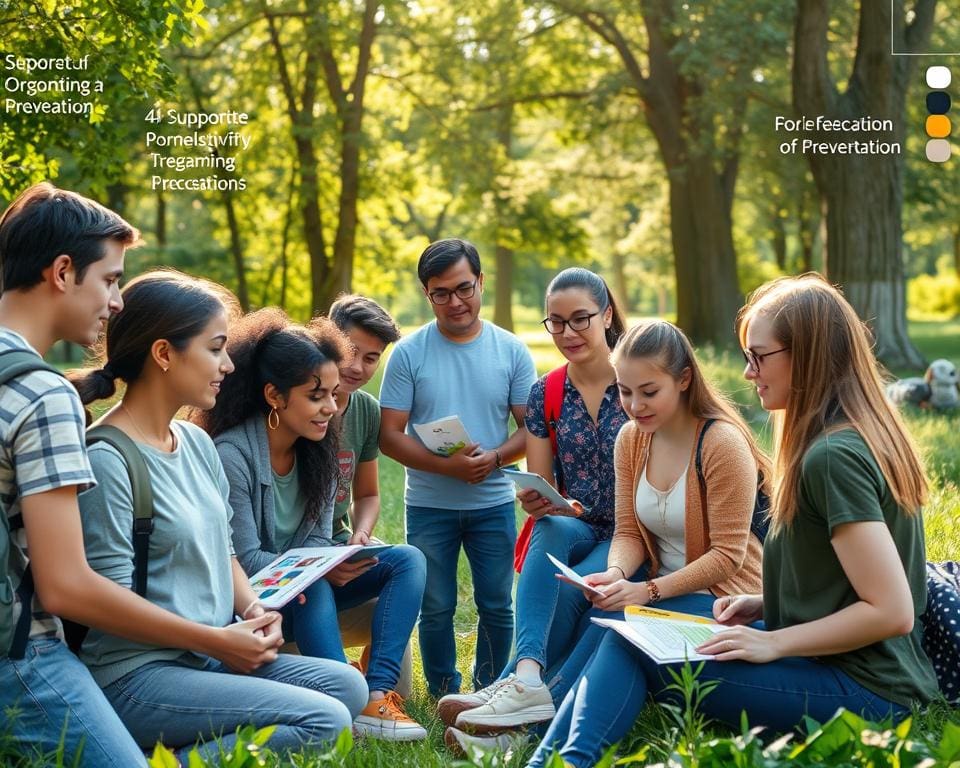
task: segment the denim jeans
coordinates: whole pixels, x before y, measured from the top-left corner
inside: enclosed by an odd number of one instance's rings
[[[127,766],[147,766],[145,756],[82,663],[60,640],[48,638],[29,640],[23,660],[0,659],[0,709],[13,737],[24,754],[55,752],[63,737],[65,765],[77,765],[83,768],[123,768]]]
[[[575,518],[559,516],[546,516],[537,521],[533,528],[530,545],[517,586],[516,651],[514,659],[532,659],[545,669],[571,647],[580,617],[591,605],[579,590],[555,578],[556,568],[547,556],[548,553],[572,567],[582,575],[606,569],[609,541],[598,543],[591,526]]]
[[[742,662],[706,662],[698,679],[722,681],[701,703],[701,712],[710,718],[739,728],[741,712],[746,712],[751,726],[764,725],[778,732],[790,732],[806,714],[819,722],[827,721],[841,706],[874,721],[889,717],[901,718],[908,710],[865,689],[835,666],[808,658],[789,657],[765,664]],[[672,681],[667,669],[683,665],[659,665],[614,632],[607,631],[590,662],[566,697],[528,766],[543,766],[555,748],[566,762],[577,767],[594,765],[602,753],[611,745],[621,740],[632,726],[650,694],[657,701],[679,703],[675,692],[664,690]],[[665,609],[710,616],[713,596],[697,594],[668,599],[657,606]]]
[[[379,598],[372,615],[370,659],[366,677],[370,691],[390,691],[396,689],[401,669],[401,662],[417,619],[424,591],[426,564],[423,554],[411,545],[396,545],[380,555],[376,565],[343,586],[334,587],[325,579],[318,580],[305,591],[306,602],[301,605],[296,599],[283,608],[285,638],[296,641],[299,651],[304,655],[346,662],[337,616],[338,612],[352,609],[375,597]]]
[[[489,685],[504,667],[509,657],[513,636],[513,549],[516,536],[515,502],[478,510],[457,510],[406,506],[406,540],[422,551],[427,561],[427,583],[421,610],[419,637],[423,667],[430,694],[436,696],[459,692],[462,678],[456,668],[456,648],[453,619],[457,603],[457,566],[461,544],[469,561],[478,615],[476,655],[473,672],[473,684],[476,689]]]
[[[221,662],[209,658],[200,669],[174,661],[152,662],[132,671],[104,688],[104,693],[141,747],[149,747],[159,740],[172,749],[179,750],[185,765],[186,754],[196,742],[203,742],[198,751],[208,759],[215,759],[219,754],[218,738],[224,750],[231,750],[236,740],[235,731],[242,726],[277,726],[267,745],[278,752],[300,749],[304,745],[332,741],[344,729],[349,727],[368,699],[367,687],[361,673],[348,665],[326,659],[281,654],[276,661],[264,665],[249,675],[230,672]]]

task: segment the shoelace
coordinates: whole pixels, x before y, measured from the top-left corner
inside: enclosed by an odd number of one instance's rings
[[[522,683],[514,677],[510,677],[500,681],[500,685],[491,694],[488,704],[491,704],[495,701],[507,695],[508,688],[514,687],[518,693],[523,694],[525,689]]]
[[[389,712],[395,720],[406,722],[417,722],[407,715],[403,709],[403,699],[394,691],[388,691],[385,695],[378,710],[381,715],[385,714]]]

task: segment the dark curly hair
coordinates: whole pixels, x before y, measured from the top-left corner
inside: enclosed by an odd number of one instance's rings
[[[264,396],[264,388],[269,382],[285,399],[293,388],[310,381],[317,367],[329,362],[338,364],[353,355],[348,340],[332,322],[324,318],[313,319],[308,327],[294,323],[280,308],[266,308],[245,315],[233,324],[228,333],[227,351],[235,366],[235,371],[224,379],[215,407],[208,411],[193,411],[189,418],[214,437],[256,415],[266,417],[271,409]],[[321,441],[299,438],[294,444],[300,487],[307,499],[306,514],[313,519],[317,518],[339,482],[338,454],[340,433],[332,427]]]

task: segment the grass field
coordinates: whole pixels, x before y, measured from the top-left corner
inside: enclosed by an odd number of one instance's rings
[[[910,430],[922,448],[929,471],[932,487],[931,501],[924,510],[929,560],[958,559],[960,553],[960,414],[945,415],[914,410],[906,414]],[[388,765],[394,760],[406,765],[443,766],[455,764],[442,745],[442,724],[433,717],[432,702],[426,694],[420,669],[415,669],[418,687],[410,708],[430,730],[431,736],[428,746],[415,748],[367,744],[354,750],[346,764],[352,766]],[[743,363],[739,353],[702,350],[700,354],[706,374],[739,404],[762,442],[769,447],[770,439],[767,414],[760,408],[752,387],[742,377]],[[394,462],[381,456],[380,461],[382,512],[377,534],[388,541],[403,541],[403,469]],[[459,604],[455,619],[458,642],[459,668],[465,680],[470,679],[476,618],[470,574],[465,557],[461,555],[458,572]],[[960,322],[946,323],[916,323],[911,325],[912,336],[924,354],[931,359],[943,357],[960,362]],[[563,362],[561,356],[540,327],[532,330],[522,330],[518,333],[532,351],[539,374]],[[644,721],[655,727],[656,718],[649,715],[641,720],[635,738],[642,741]],[[506,765],[522,765],[527,753],[521,750]],[[367,387],[375,395],[379,390],[379,375]],[[419,652],[415,649],[415,665],[419,663]],[[954,713],[955,720],[960,721],[960,714]]]
[[[947,415],[915,411],[905,414],[910,428],[923,451],[932,483],[932,495],[925,514],[929,560],[960,558],[960,495],[957,484],[960,477],[960,414]],[[409,711],[431,731],[429,741],[414,745],[393,745],[369,741],[357,745],[343,757],[304,754],[282,764],[271,759],[257,764],[306,766],[332,763],[348,766],[381,766],[389,768],[400,766],[448,766],[469,764],[457,761],[443,748],[443,725],[434,717],[434,704],[425,691],[418,650],[414,644],[415,692],[408,704]],[[768,418],[759,406],[752,388],[742,377],[743,362],[738,353],[701,350],[701,356],[707,375],[739,404],[763,443],[769,447]],[[403,508],[403,469],[392,461],[381,456],[380,461],[382,512],[376,534],[384,540],[398,542],[404,539]],[[465,680],[470,680],[476,616],[469,569],[462,555],[459,565],[459,604],[455,619],[458,647],[458,665]],[[960,362],[960,322],[944,323],[916,323],[911,326],[912,337],[929,358],[945,357]],[[521,338],[531,347],[540,374],[561,362],[561,358],[544,331],[531,323],[520,331]],[[663,744],[664,723],[650,707],[643,714],[629,740],[632,747],[646,743]],[[946,719],[960,724],[960,711],[941,708],[920,721],[929,732],[939,733]],[[520,747],[507,757],[497,757],[486,765],[522,766],[531,749]],[[654,748],[648,757],[650,763],[663,761],[666,755]],[[379,391],[379,375],[366,388],[375,394]]]

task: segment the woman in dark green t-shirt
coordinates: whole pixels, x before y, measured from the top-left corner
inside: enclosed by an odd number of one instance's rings
[[[926,704],[938,691],[932,667],[920,645],[919,617],[926,603],[924,536],[920,510],[928,490],[917,452],[897,412],[886,402],[865,327],[839,291],[816,274],[775,280],[755,291],[739,315],[738,330],[746,361],[745,376],[755,386],[763,407],[774,414],[774,488],[770,533],[764,546],[763,595],[723,596],[714,602],[713,617],[731,627],[695,649],[716,659],[705,663],[700,679],[721,683],[699,706],[706,716],[738,726],[744,710],[751,724],[790,731],[805,715],[823,723],[841,706],[872,720],[903,717],[913,703]],[[530,765],[541,766],[556,748],[567,765],[594,765],[602,752],[626,734],[650,693],[657,700],[670,700],[668,666],[659,666],[615,633],[609,633],[565,701]],[[765,627],[749,626],[762,619]]]

